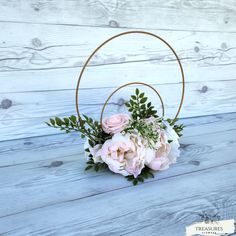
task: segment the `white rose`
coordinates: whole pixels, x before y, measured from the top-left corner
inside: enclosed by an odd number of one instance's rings
[[[99,163],[103,163],[103,160],[101,158],[101,149],[102,145],[100,144],[98,144],[93,147],[90,146],[87,138],[86,141],[84,145],[84,150],[89,149],[89,152],[86,152],[87,159],[89,159],[89,155],[88,157],[89,154],[93,155],[92,160],[93,158],[94,163],[101,162]]]

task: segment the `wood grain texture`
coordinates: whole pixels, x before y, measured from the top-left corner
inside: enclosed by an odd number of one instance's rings
[[[199,213],[206,211],[219,214],[222,219],[236,219],[236,161],[235,157],[236,147],[236,66],[236,4],[234,0],[206,0],[202,1],[182,0],[139,1],[131,0],[91,0],[85,1],[67,0],[36,0],[16,1],[0,0],[0,181],[0,235],[21,236],[51,236],[55,235],[78,236],[142,235],[183,236],[186,225],[200,220]],[[155,173],[156,177],[135,188],[120,176],[104,171],[100,173],[84,172],[85,162],[83,151],[83,142],[77,133],[66,135],[48,127],[42,123],[51,116],[62,116],[75,114],[75,87],[80,70],[86,59],[95,47],[109,37],[123,31],[133,29],[142,29],[160,35],[172,45],[181,59],[186,77],[186,99],[181,113],[182,121],[186,126],[184,137],[181,140],[181,155],[176,164],[166,171]],[[162,95],[166,106],[166,115],[171,117],[175,114],[180,97],[180,73],[174,57],[169,50],[154,39],[135,35],[122,38],[113,42],[96,55],[87,69],[82,82],[80,96],[81,112],[98,118],[102,104],[107,97],[116,87],[128,82],[141,81],[154,85]],[[124,103],[134,88],[130,87],[117,93],[110,102],[104,114],[124,111]],[[160,104],[150,91],[144,89],[158,109]]]
[[[1,0],[0,7],[1,12],[0,21],[23,22],[45,24],[62,24],[88,26],[135,28],[158,29],[181,30],[208,31],[235,31],[235,26],[236,18],[235,16],[236,8],[234,0],[208,0],[200,1],[164,0],[157,1],[153,0],[140,1],[130,0],[98,0],[78,1],[74,0],[66,1],[67,0],[59,1],[54,0],[48,1],[39,0],[15,1]]]
[[[0,199],[0,233],[6,235],[139,235],[146,232],[150,235],[156,235],[157,231],[165,236],[169,235],[180,236],[184,235],[184,227],[200,219],[198,214],[205,210],[212,212],[218,212],[223,219],[235,218],[235,169],[236,165],[234,153],[236,148],[235,127],[236,113],[223,115],[186,119],[182,120],[187,126],[185,136],[181,141],[182,145],[182,154],[177,163],[168,170],[156,174],[156,178],[140,186],[134,187],[121,177],[107,172],[99,173],[83,173],[84,161],[82,152],[80,155],[81,145],[78,139],[78,154],[75,153],[76,140],[73,133],[67,141],[64,136],[56,135],[48,137],[45,141],[45,137],[0,143],[1,150],[5,150],[0,156],[4,155],[6,160],[0,171],[1,182],[0,187],[1,192]],[[32,153],[37,151],[32,160]],[[14,151],[9,147],[15,147]],[[133,199],[128,201],[124,199]]]
[[[118,29],[100,28],[98,31],[88,27],[66,26],[21,24],[7,23],[0,22],[1,30],[5,33],[0,36],[0,71],[44,70],[49,69],[77,68],[82,66],[89,55],[97,46],[108,38],[125,30]],[[235,64],[236,33],[197,32],[193,31],[192,32],[178,31],[179,32],[168,31],[152,30],[151,32],[164,38],[174,48],[185,66],[199,67],[199,70],[208,67],[224,66]],[[134,34],[121,37],[111,42],[98,52],[98,53],[91,62],[91,66],[108,64],[115,65],[120,63],[124,64],[128,63],[142,61],[140,62],[148,61],[148,64],[163,65],[167,65],[176,68],[176,62],[174,56],[168,48],[161,42],[151,36]]]
[[[12,102],[11,106],[6,109],[0,109],[0,123],[1,135],[0,140],[7,140],[58,133],[58,130],[47,127],[44,123],[50,116],[67,116],[72,114],[76,114],[75,109],[75,90],[62,90],[60,91],[45,91],[21,93],[16,93],[0,94],[0,100]],[[226,81],[207,82],[203,83],[199,82],[187,83],[185,101],[179,117],[189,117],[214,114],[219,114],[223,112],[236,112],[235,102],[235,92],[236,80]],[[80,93],[80,109],[82,114],[86,114],[95,118],[99,119],[100,114],[104,101],[115,88],[101,88],[97,89],[83,89]],[[164,84],[154,86],[160,93],[165,103],[166,113],[166,117],[175,117],[180,100],[181,90],[181,84]],[[124,103],[134,91],[134,87],[129,87],[114,94],[105,111],[105,117],[116,112],[127,112]],[[155,94],[151,93],[148,89],[141,87],[142,91],[144,91],[149,95],[149,99],[155,104],[161,114],[160,102]],[[173,90],[173,94],[168,92]]]

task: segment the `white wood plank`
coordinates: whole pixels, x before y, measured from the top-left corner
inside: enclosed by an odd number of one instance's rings
[[[74,0],[66,1],[67,0],[59,1],[54,0],[46,1],[37,0],[33,1],[14,1],[2,0],[0,4],[0,10],[1,12],[0,21],[10,21],[49,24],[89,25],[90,26],[115,27],[124,27],[158,29],[212,31],[235,31],[235,1],[231,0],[215,0],[193,1],[167,0],[156,1],[154,0],[139,1],[131,0],[120,0],[78,1]]]
[[[12,106],[7,109],[0,109],[0,125],[1,133],[0,140],[7,140],[58,133],[58,130],[47,127],[43,122],[47,120],[51,116],[67,116],[75,113],[75,91],[71,90],[63,90],[61,91],[51,91],[19,93],[0,94],[0,100],[12,100]],[[222,81],[210,82],[188,83],[186,86],[186,95],[183,107],[179,117],[190,117],[202,115],[218,114],[222,113],[235,112],[235,89],[236,80],[221,82]],[[101,111],[102,105],[107,97],[115,88],[102,88],[100,89],[82,89],[80,96],[81,112],[98,119]],[[181,84],[168,84],[164,85],[155,85],[163,98],[166,108],[166,117],[174,117],[180,100],[180,96]],[[134,90],[132,86],[118,92],[111,100],[110,104],[105,111],[105,116],[117,112],[125,112],[126,110],[122,103],[130,97]],[[141,89],[146,92],[161,113],[160,104],[155,95],[145,88]]]
[[[0,199],[0,215],[2,216],[24,211],[28,211],[32,209],[82,198],[126,187],[131,185],[127,181],[123,181],[122,177],[105,172],[102,173],[84,172],[85,162],[84,154],[80,153],[71,155],[75,150],[76,143],[74,138],[71,144],[66,140],[66,144],[62,144],[64,150],[54,143],[48,144],[46,149],[43,145],[39,148],[32,147],[28,150],[16,150],[13,152],[5,153],[5,159],[15,159],[16,163],[11,163],[11,165],[1,167],[0,177],[1,181],[0,185],[0,189],[2,193]],[[204,121],[198,118],[194,119],[190,119],[190,126],[186,129],[185,136],[181,139],[182,147],[182,152],[177,164],[173,165],[168,171],[162,172],[156,174],[156,179],[158,183],[173,176],[194,172],[225,165],[236,161],[232,154],[235,150],[235,118],[235,113],[232,121],[233,116],[226,115],[226,118],[216,118],[206,119],[204,124],[200,124]],[[38,144],[32,146],[42,145],[41,143],[44,138],[42,137]],[[23,158],[23,163],[19,163],[18,158]],[[221,126],[222,132],[218,131]],[[39,155],[34,154],[36,150]],[[3,204],[6,198],[8,201]]]

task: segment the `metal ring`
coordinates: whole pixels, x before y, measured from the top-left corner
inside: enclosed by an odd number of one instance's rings
[[[103,115],[105,108],[107,104],[110,99],[116,92],[125,87],[131,85],[135,84],[142,85],[146,86],[152,89],[158,96],[161,102],[162,110],[162,119],[164,116],[164,104],[161,96],[157,90],[155,88],[148,84],[141,82],[130,82],[132,83],[128,83],[121,86],[114,90],[109,96],[106,100],[103,106],[100,117],[100,123],[102,126]]]
[[[168,43],[163,39],[159,36],[149,32],[143,31],[127,31],[113,36],[109,38],[97,47],[88,58],[83,66],[79,76],[76,88],[76,109],[80,123],[82,124],[82,119],[79,112],[79,108],[78,97],[79,99],[78,93],[81,80],[86,67],[87,67],[88,64],[97,51],[101,48],[106,44],[112,40],[121,36],[129,34],[142,34],[149,35],[158,39],[168,46],[169,48],[175,56],[177,60],[181,72],[182,80],[182,93],[180,102],[175,118],[177,118],[180,112],[183,102],[184,98],[185,86],[184,74],[181,62],[177,55],[175,51],[170,45],[169,43]]]

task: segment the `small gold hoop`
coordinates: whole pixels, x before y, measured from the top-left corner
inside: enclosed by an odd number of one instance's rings
[[[100,48],[101,48],[106,44],[112,40],[121,36],[129,34],[143,34],[151,36],[158,39],[168,46],[168,47],[172,52],[174,54],[179,66],[181,72],[182,80],[182,93],[180,102],[175,118],[177,118],[179,114],[183,103],[185,90],[185,82],[183,69],[180,60],[175,51],[170,45],[170,44],[165,41],[164,39],[159,36],[149,32],[143,31],[128,31],[113,36],[109,38],[98,46],[91,54],[88,58],[83,66],[78,79],[76,89],[76,112],[77,112],[80,123],[82,126],[82,119],[80,115],[79,108],[79,103],[78,101],[79,97],[78,93],[81,80],[84,72],[88,64],[92,58]]]
[[[103,115],[105,108],[107,104],[110,99],[116,92],[125,87],[128,86],[136,84],[137,85],[142,85],[146,86],[150,88],[156,93],[160,100],[162,108],[162,119],[164,116],[164,104],[161,96],[157,90],[155,88],[148,84],[141,82],[130,82],[132,83],[128,83],[121,86],[114,90],[109,96],[106,100],[101,111],[100,119],[100,123],[102,126]]]

